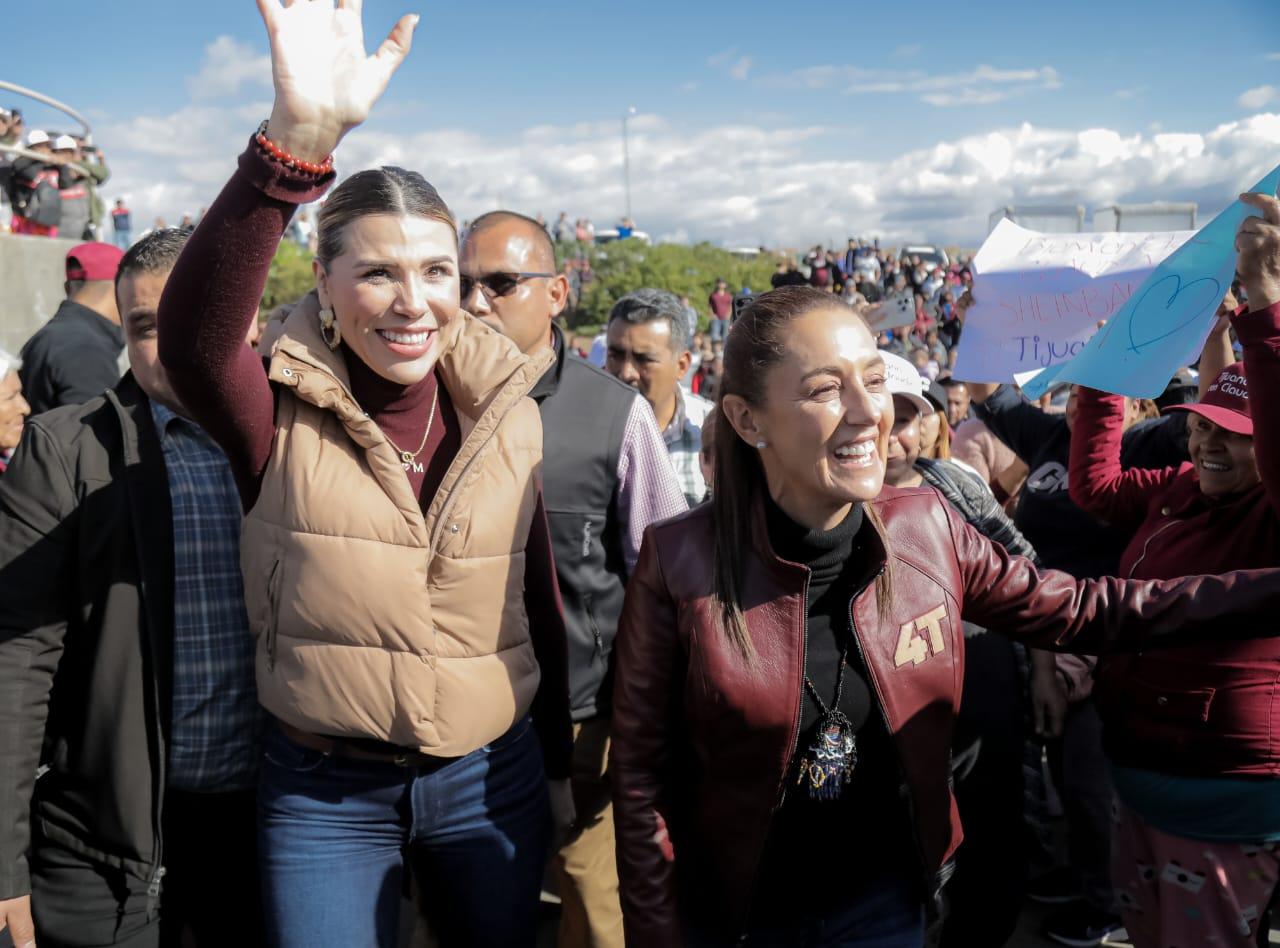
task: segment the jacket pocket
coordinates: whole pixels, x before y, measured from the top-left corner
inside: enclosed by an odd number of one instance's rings
[[[275,666],[277,649],[277,634],[279,622],[279,588],[282,570],[282,561],[278,559],[273,562],[267,583],[268,615],[266,638],[267,665],[268,671],[273,671]]]
[[[1207,722],[1217,689],[1212,687],[1192,688],[1170,686],[1137,678],[1130,678],[1123,683],[1123,690],[1111,691],[1105,703],[1136,724],[1140,722],[1159,728],[1195,728]]]

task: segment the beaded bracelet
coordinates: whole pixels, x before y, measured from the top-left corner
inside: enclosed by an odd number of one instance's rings
[[[260,125],[255,135],[255,141],[268,155],[287,166],[315,175],[323,175],[332,172],[334,166],[333,155],[329,154],[319,163],[309,162],[296,157],[273,142],[266,135],[268,121],[264,120]]]

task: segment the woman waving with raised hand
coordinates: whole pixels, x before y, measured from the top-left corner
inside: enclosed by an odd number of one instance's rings
[[[242,546],[247,604],[255,636],[259,699],[273,719],[260,783],[260,827],[266,920],[274,945],[395,945],[406,852],[430,922],[443,945],[533,945],[542,871],[554,827],[573,820],[567,781],[571,743],[563,624],[538,480],[542,439],[538,410],[526,396],[546,366],[459,309],[456,223],[440,195],[419,174],[394,167],[357,172],[331,192],[319,216],[315,276],[319,306],[299,306],[287,317],[266,366],[245,343],[275,250],[298,204],[319,198],[334,180],[332,151],[365,118],[408,51],[417,17],[403,17],[372,56],[366,56],[358,0],[258,0],[271,42],[275,103],[173,271],[159,310],[161,358],[184,404],[228,453],[247,509]]]

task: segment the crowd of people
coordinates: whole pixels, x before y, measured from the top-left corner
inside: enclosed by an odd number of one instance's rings
[[[97,240],[104,239],[108,211],[97,190],[111,175],[102,153],[89,137],[36,128],[28,128],[21,109],[0,109],[0,145],[20,147],[24,155],[0,148],[0,204],[8,204],[9,228],[15,234]],[[114,235],[119,241],[120,225],[129,230],[128,210],[118,201],[110,216]]]
[[[1280,680],[1280,431],[1266,406],[1280,398],[1280,199],[1257,194],[1237,237],[1239,283],[1220,306],[1203,351],[1154,402],[1067,387],[1032,403],[1014,387],[956,379],[953,360],[973,291],[969,266],[862,241],[780,262],[770,291],[711,287],[704,330],[693,302],[659,286],[622,296],[595,340],[565,331],[573,275],[544,220],[499,208],[459,227],[443,196],[416,171],[361,169],[335,186],[334,152],[374,105],[411,46],[416,17],[402,19],[375,56],[366,57],[352,7],[262,1],[276,80],[275,102],[207,211],[118,244],[89,239],[66,253],[66,300],[16,357],[0,352],[0,937],[18,946],[534,946],[546,891],[559,897],[557,943],[565,948],[753,945],[983,948],[1008,942],[1027,897],[1061,904],[1044,933],[1063,945],[1094,945],[1123,926],[1136,948],[1265,944],[1280,871],[1276,680]],[[264,318],[258,307],[282,238],[314,255],[315,290]],[[1042,758],[1065,811],[1065,847],[1046,844]],[[887,303],[915,317],[890,333],[873,332]],[[314,221],[298,210],[325,196]]]

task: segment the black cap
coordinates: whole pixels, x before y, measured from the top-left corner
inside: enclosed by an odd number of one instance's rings
[[[935,381],[931,381],[923,392],[924,396],[934,405],[936,411],[942,413],[945,417],[947,410],[947,399],[945,390],[942,385]]]

